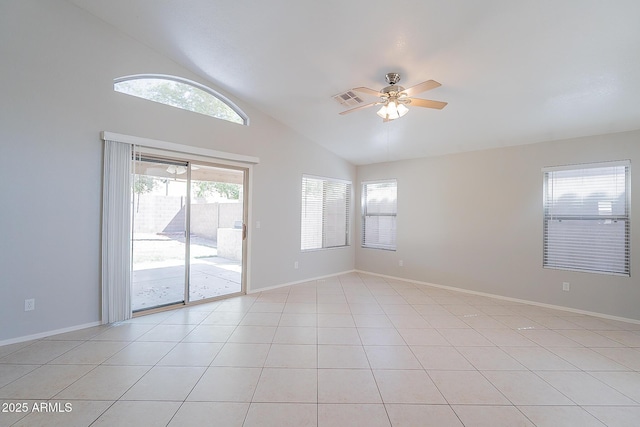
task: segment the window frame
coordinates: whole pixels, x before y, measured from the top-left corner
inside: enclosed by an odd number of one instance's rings
[[[353,186],[351,181],[347,180],[319,176],[307,174],[303,174],[301,181],[301,206],[300,211],[301,215],[300,220],[300,251],[307,252],[337,249],[348,247],[351,245],[351,206],[353,195]],[[327,239],[326,231],[324,225],[325,217],[326,213],[324,209],[327,201],[326,194],[323,187],[322,204],[322,229],[320,238],[322,243],[320,247],[304,248],[305,230],[303,229],[304,225],[305,203],[305,179],[318,180],[323,182],[328,182],[346,185],[345,192],[345,237],[344,244],[336,245],[326,245]]]
[[[116,85],[119,83],[136,80],[153,79],[166,80],[188,85],[205,92],[209,94],[223,103],[235,112],[242,120],[241,126],[249,126],[249,117],[241,108],[228,98],[215,90],[209,87],[191,80],[177,76],[160,74],[137,74],[135,75],[123,76],[113,80],[114,90],[119,93],[127,94],[127,93],[116,90]],[[139,97],[139,98],[188,111],[194,112],[198,114],[203,114],[192,110],[164,103],[147,98]],[[237,124],[241,124],[220,117],[204,114],[207,116]]]
[[[543,217],[542,266],[546,269],[573,271],[627,277],[631,277],[631,194],[630,190],[631,182],[631,164],[630,160],[577,164],[543,168]],[[608,270],[600,269],[591,266],[561,265],[560,260],[553,261],[549,259],[549,223],[554,220],[579,221],[604,221],[624,221],[624,241],[622,245],[624,250],[623,269],[617,270],[612,268]],[[564,171],[577,171],[602,168],[624,167],[624,214],[618,214],[613,212],[609,215],[580,213],[571,215],[567,214],[550,213],[549,192],[550,173]]]
[[[394,179],[389,179],[366,181],[361,182],[361,210],[362,214],[361,219],[362,223],[361,232],[361,247],[368,249],[376,249],[390,251],[397,251],[397,213],[398,209],[397,192],[398,186],[397,179],[393,178]],[[369,215],[367,211],[367,193],[366,186],[374,184],[382,184],[385,183],[394,183],[396,192],[395,209],[395,213],[389,214],[373,214]],[[389,245],[377,244],[366,244],[366,233],[367,217],[374,217],[372,216],[383,217],[391,217],[395,218],[395,232],[393,240],[393,244]]]

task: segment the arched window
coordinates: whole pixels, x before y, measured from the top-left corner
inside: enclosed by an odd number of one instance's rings
[[[202,114],[239,124],[248,125],[248,116],[237,106],[227,98],[210,88],[192,81],[178,77],[163,75],[133,75],[119,78],[114,80],[114,90],[120,92],[163,104]]]

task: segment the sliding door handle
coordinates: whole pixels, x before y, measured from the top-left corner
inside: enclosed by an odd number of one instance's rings
[[[247,237],[247,225],[243,223],[242,228],[242,240],[245,240]]]

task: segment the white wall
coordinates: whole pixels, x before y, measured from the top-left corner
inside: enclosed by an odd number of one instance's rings
[[[637,277],[640,270],[640,229],[636,226],[640,215],[640,197],[632,196],[632,243],[631,278],[542,268],[542,167],[623,159],[632,159],[631,191],[640,189],[640,172],[636,169],[640,161],[640,131],[475,152],[432,158],[363,166],[358,168],[358,182],[379,179],[398,178],[398,225],[397,252],[356,248],[356,267],[361,270],[437,284],[640,320],[640,282]],[[571,292],[563,292],[561,284],[566,281],[571,283]],[[404,260],[404,267],[399,267],[398,260]]]
[[[258,289],[353,269],[354,248],[300,254],[300,198],[302,173],[355,180],[355,167],[228,94],[251,117],[251,126],[245,127],[113,92],[113,79],[125,75],[144,73],[173,74],[216,87],[63,0],[0,2],[0,230],[0,342],[100,321],[100,236],[102,148],[98,133],[102,130],[260,157],[261,163],[254,168],[250,232],[252,246],[251,289]],[[36,311],[23,312],[25,298],[36,298]],[[295,260],[300,261],[300,269],[292,269]],[[254,229],[255,221],[261,221],[261,229]]]

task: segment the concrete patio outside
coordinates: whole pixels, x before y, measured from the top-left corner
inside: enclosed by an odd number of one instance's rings
[[[184,301],[185,263],[185,240],[182,233],[169,234],[135,233],[133,241],[132,304],[132,310],[136,311]],[[242,262],[218,257],[216,241],[192,235],[190,247],[190,267],[189,300],[193,301],[241,292],[241,276]]]

